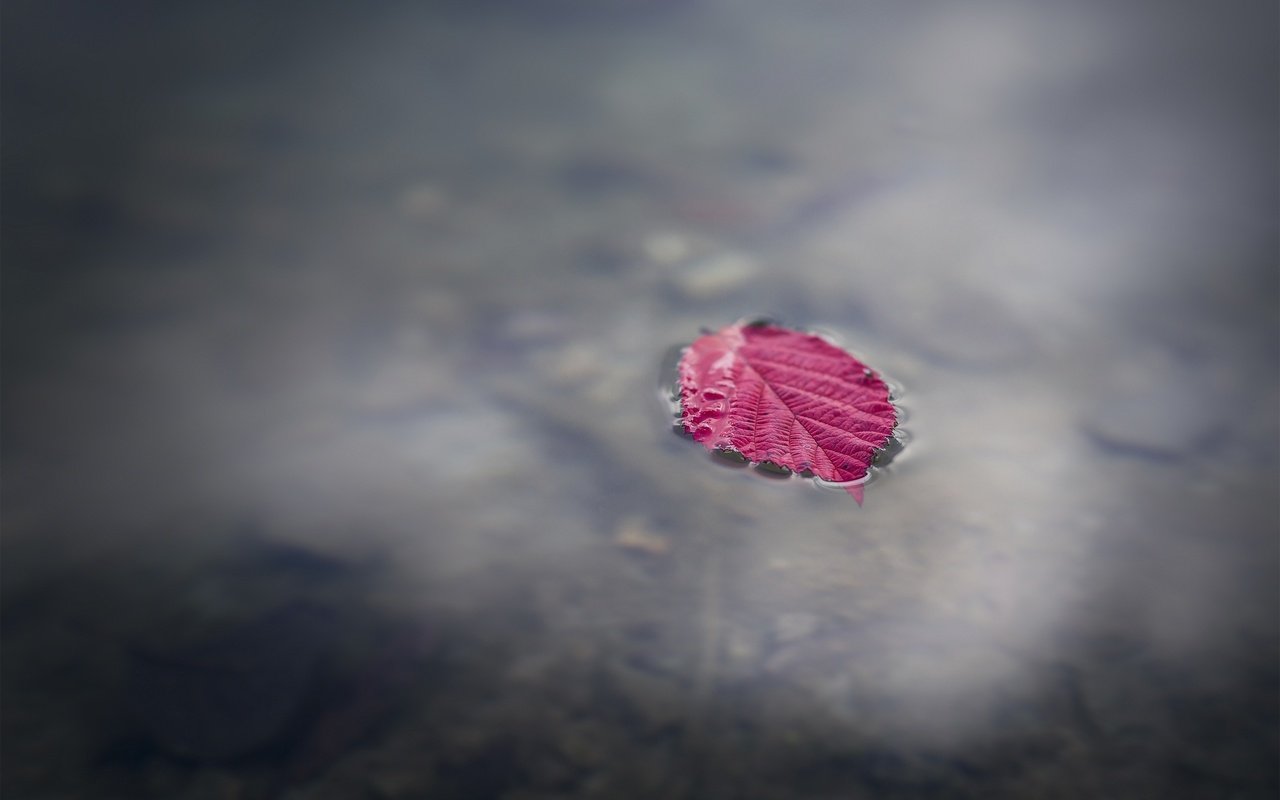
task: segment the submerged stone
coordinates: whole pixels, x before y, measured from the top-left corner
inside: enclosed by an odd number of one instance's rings
[[[208,762],[224,761],[258,752],[280,741],[300,716],[315,685],[316,670],[326,645],[324,613],[314,608],[299,605],[283,608],[206,641],[166,652],[135,654],[130,671],[128,692],[131,706],[161,748],[177,756]]]

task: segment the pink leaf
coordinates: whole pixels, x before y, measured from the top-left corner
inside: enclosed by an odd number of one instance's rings
[[[887,445],[896,424],[896,413],[883,378],[854,357],[817,336],[772,325],[734,324],[695,340],[685,351],[679,366],[682,427],[709,450],[734,450],[752,462],[770,462],[797,472],[809,471],[822,480],[837,482],[858,481],[866,476],[876,451]],[[851,484],[846,490],[861,503],[861,484]]]

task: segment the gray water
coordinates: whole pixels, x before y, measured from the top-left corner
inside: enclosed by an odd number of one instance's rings
[[[17,798],[1268,798],[1280,791],[1280,431],[1276,17],[1272,3],[879,3],[640,0],[329,5],[105,6],[62,1],[6,3],[3,23],[3,796]],[[660,389],[664,354],[711,328],[757,313],[828,332],[903,385],[911,441],[858,507],[847,495],[727,468],[673,432]]]

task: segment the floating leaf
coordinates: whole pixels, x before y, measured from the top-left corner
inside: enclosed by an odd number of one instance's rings
[[[883,379],[859,360],[818,336],[769,324],[738,323],[698,338],[685,351],[679,365],[682,427],[710,451],[733,450],[755,464],[765,463],[812,475],[822,480],[846,483],[848,492],[860,502],[862,485],[850,482],[865,479],[876,453],[888,444],[896,423],[896,412]]]

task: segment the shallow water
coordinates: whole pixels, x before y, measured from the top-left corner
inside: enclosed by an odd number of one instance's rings
[[[1280,458],[1274,9],[1261,4],[984,4],[956,6],[556,0],[260,12],[251,4],[111,14],[74,3],[8,5],[4,28],[2,790],[4,797],[326,798],[1269,797],[1276,795],[1280,683]],[[723,467],[678,435],[654,387],[668,349],[740,317],[761,313],[832,334],[905,387],[911,442],[856,506],[845,494]]]

